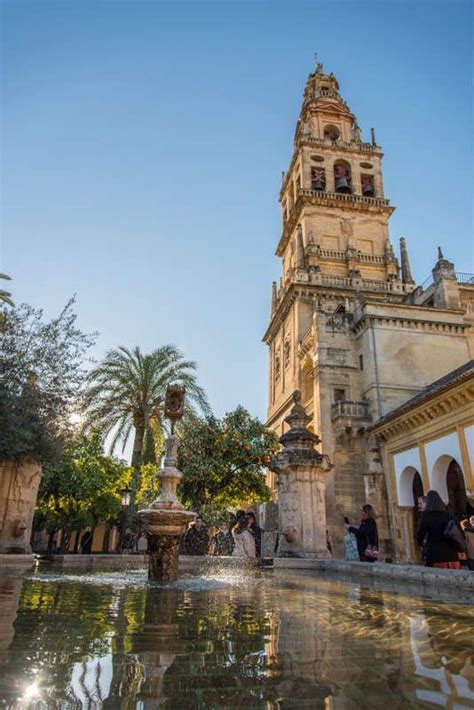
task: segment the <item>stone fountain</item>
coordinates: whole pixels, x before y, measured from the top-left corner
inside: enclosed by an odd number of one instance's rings
[[[179,502],[176,492],[177,486],[182,476],[177,467],[178,438],[174,432],[175,423],[182,417],[184,409],[185,388],[177,385],[171,385],[167,388],[165,403],[165,415],[172,423],[171,433],[166,442],[165,455],[163,465],[157,476],[160,481],[160,494],[158,499],[151,504],[150,508],[137,512],[148,538],[149,548],[149,567],[148,578],[154,581],[167,582],[175,580],[178,575],[178,562],[180,542],[188,524],[196,518],[196,513],[186,510],[183,504]]]

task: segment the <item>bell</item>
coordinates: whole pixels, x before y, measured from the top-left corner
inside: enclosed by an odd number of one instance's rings
[[[373,185],[370,183],[366,183],[363,185],[362,192],[363,196],[368,197],[373,197],[375,194]]]
[[[350,193],[351,191],[347,178],[344,176],[340,177],[335,178],[335,188],[336,192],[343,193]]]
[[[325,188],[324,180],[322,178],[318,178],[314,180],[313,185],[313,189],[317,191],[323,191]]]

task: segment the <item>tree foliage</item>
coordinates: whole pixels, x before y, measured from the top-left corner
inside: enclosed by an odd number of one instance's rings
[[[134,454],[136,459],[131,463],[137,467],[142,464],[145,447],[145,435],[147,434],[155,441],[158,433],[163,429],[162,409],[166,389],[170,383],[179,383],[186,387],[188,408],[192,410],[196,407],[206,413],[210,412],[204,390],[198,384],[194,373],[196,363],[184,359],[182,353],[173,345],[166,345],[156,349],[149,354],[143,354],[138,346],[132,350],[123,347],[109,351],[101,363],[89,373],[88,386],[84,399],[86,428],[98,430],[104,437],[112,433],[111,452],[120,441],[125,447],[133,430],[135,437]]]
[[[70,417],[82,392],[86,376],[84,364],[86,354],[94,343],[96,336],[83,333],[77,326],[74,308],[74,299],[70,299],[59,315],[50,321],[44,321],[43,311],[24,304],[5,312],[0,343],[0,361],[2,365],[2,376],[0,382],[0,459],[20,460],[29,456],[41,462],[54,460],[70,427]]]
[[[212,416],[205,418],[190,416],[183,420],[180,430],[179,465],[184,477],[180,484],[180,496],[184,503],[197,510],[204,508],[215,510],[221,510],[233,507],[242,502],[264,501],[269,499],[269,490],[265,483],[263,472],[278,447],[278,440],[275,434],[267,429],[257,418],[252,418],[244,407],[238,407],[220,420]]]
[[[97,525],[98,520],[116,522],[121,516],[120,490],[130,482],[131,469],[121,461],[104,454],[102,443],[98,435],[94,435],[88,438],[83,436],[65,446],[59,465],[44,465],[42,479],[40,485],[36,511],[35,528],[51,531],[61,528],[66,531],[79,530],[85,527]]]

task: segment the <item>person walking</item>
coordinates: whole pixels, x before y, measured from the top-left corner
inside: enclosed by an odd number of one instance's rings
[[[195,556],[205,556],[207,553],[209,545],[209,538],[207,528],[205,527],[203,519],[199,516],[197,516],[194,522],[189,527],[185,535],[184,542],[184,548],[185,554]]]
[[[346,523],[345,527],[347,531],[355,535],[357,542],[357,547],[360,561],[371,562],[375,562],[378,558],[378,534],[377,525],[375,519],[375,512],[371,504],[366,504],[362,506],[362,517],[358,528]]]
[[[211,542],[213,555],[218,556],[231,556],[234,549],[234,540],[228,523],[224,521],[221,523],[219,531],[214,536]]]
[[[255,558],[256,556],[256,548],[255,539],[250,529],[250,517],[246,515],[240,517],[233,529],[234,549],[232,554],[234,557]]]
[[[426,566],[431,567],[453,569],[460,569],[460,564],[458,557],[458,550],[454,544],[446,535],[447,524],[452,520],[446,506],[437,492],[432,490],[427,493],[425,509],[422,514],[416,533],[418,544],[423,547]]]
[[[248,517],[250,522],[249,529],[255,539],[256,557],[261,557],[261,551],[262,531],[261,527],[257,524],[255,513],[249,510]]]

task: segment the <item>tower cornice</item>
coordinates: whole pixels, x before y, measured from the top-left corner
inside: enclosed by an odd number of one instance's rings
[[[277,308],[272,316],[267,329],[262,339],[264,343],[269,344],[285,320],[294,302],[299,298],[306,298],[313,299],[322,297],[335,299],[339,303],[356,295],[360,298],[364,298],[367,303],[374,302],[382,304],[395,303],[401,305],[406,295],[412,291],[415,287],[396,281],[391,282],[369,280],[356,277],[342,277],[319,274],[310,275],[305,271],[301,271],[294,274],[294,280],[289,281],[280,291]]]
[[[301,211],[305,205],[316,205],[328,207],[339,208],[346,210],[388,214],[390,216],[395,210],[388,199],[376,197],[364,197],[360,195],[318,191],[305,188],[299,188],[297,198],[284,228],[278,245],[275,254],[282,257],[289,240],[300,218]]]

